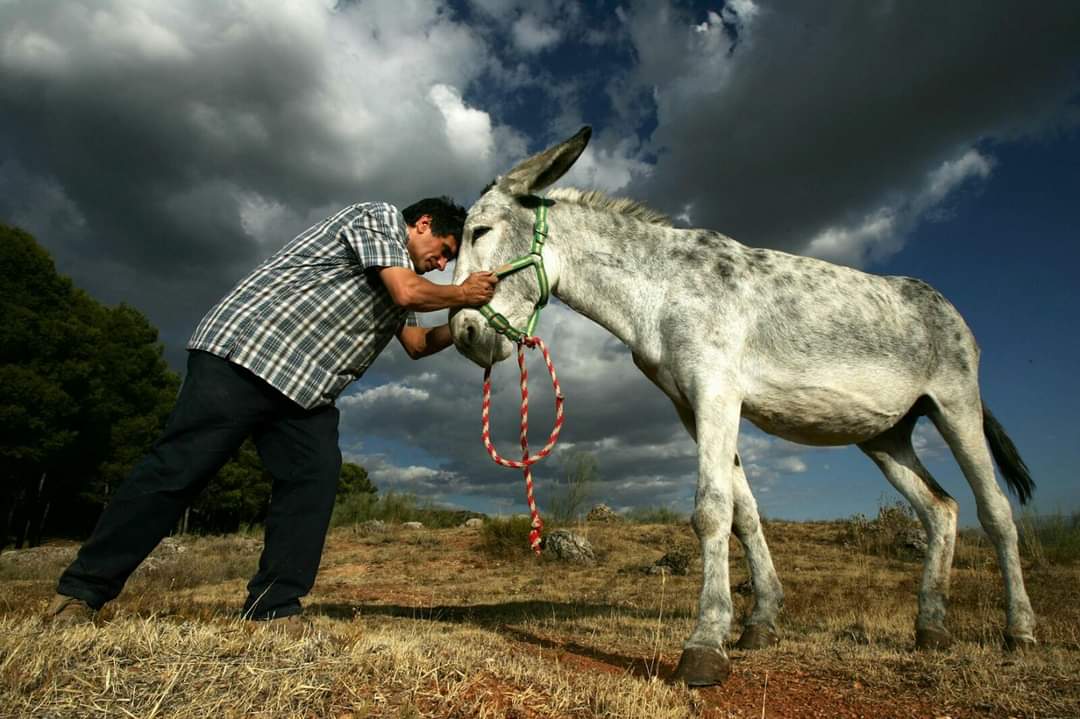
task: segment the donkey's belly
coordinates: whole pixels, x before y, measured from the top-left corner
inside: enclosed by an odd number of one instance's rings
[[[919,394],[907,388],[865,384],[838,386],[823,383],[761,388],[744,399],[742,415],[763,431],[799,443],[813,445],[847,445],[869,440],[896,424],[911,409]]]

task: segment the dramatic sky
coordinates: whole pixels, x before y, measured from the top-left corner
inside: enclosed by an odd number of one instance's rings
[[[766,0],[684,3],[551,0],[275,0],[70,0],[0,0],[0,221],[25,227],[50,250],[60,270],[100,300],[139,307],[159,327],[169,361],[182,371],[186,338],[205,311],[251,268],[308,225],[352,202],[378,199],[404,205],[422,196],[447,193],[468,206],[488,180],[527,155],[592,124],[595,138],[565,183],[630,196],[696,226],[720,230],[747,244],[808,254],[876,272],[920,276],[942,291],[966,316],[982,347],[983,397],[1017,442],[1037,481],[1036,506],[1042,512],[1080,509],[1080,341],[1077,334],[1080,194],[1080,3],[1059,2],[851,0],[823,4]],[[481,371],[454,351],[414,363],[394,344],[341,399],[343,453],[366,466],[381,489],[407,491],[443,504],[504,513],[524,510],[521,476],[491,464],[478,438]],[[593,497],[617,508],[661,506],[690,511],[697,455],[666,399],[636,371],[625,348],[606,332],[556,303],[541,320],[568,399],[561,453],[590,452],[600,465]],[[744,425],[740,447],[763,514],[779,518],[825,518],[868,512],[899,497],[857,449],[801,448]],[[923,422],[916,437],[926,464],[961,503],[964,523],[974,523],[973,498],[935,430]],[[511,455],[516,440],[516,367],[510,362],[496,372],[495,439]],[[542,444],[552,416],[542,366],[533,364],[533,432]],[[537,469],[541,509],[561,471],[558,456]]]

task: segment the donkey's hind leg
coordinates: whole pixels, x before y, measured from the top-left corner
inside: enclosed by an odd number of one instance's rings
[[[1024,584],[1018,548],[1018,537],[1009,502],[996,481],[991,455],[984,434],[982,405],[977,390],[958,400],[947,402],[937,401],[937,406],[928,413],[952,451],[975,495],[979,520],[995,548],[1005,587],[1007,608],[1007,626],[1004,638],[1007,648],[1013,649],[1026,647],[1035,643],[1034,634],[1035,619]]]
[[[918,598],[919,604],[916,626],[916,647],[922,649],[939,649],[949,646],[952,640],[945,626],[946,608],[956,535],[958,507],[956,502],[938,485],[916,455],[911,443],[911,437],[918,415],[913,411],[892,428],[871,440],[859,444],[859,448],[875,462],[889,481],[912,505],[926,532],[928,546]]]
[[[744,549],[754,595],[754,606],[736,646],[741,649],[758,649],[776,645],[779,641],[775,622],[783,604],[783,590],[775,570],[762,530],[757,507],[738,455],[734,459],[733,487],[734,499],[733,530]]]

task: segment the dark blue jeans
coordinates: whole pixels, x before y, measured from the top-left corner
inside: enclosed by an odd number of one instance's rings
[[[117,490],[74,562],[61,576],[57,592],[81,599],[96,609],[117,596],[130,575],[177,522],[183,511],[249,435],[253,437],[264,465],[274,480],[265,530],[265,544],[257,572],[249,583],[244,615],[258,620],[287,616],[301,612],[300,598],[308,593],[314,583],[335,498],[342,461],[338,443],[338,411],[333,405],[306,411],[246,369],[211,354],[195,351],[189,353],[187,375],[162,436]]]

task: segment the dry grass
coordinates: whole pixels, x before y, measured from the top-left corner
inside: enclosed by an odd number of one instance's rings
[[[259,544],[245,537],[200,539],[157,559],[157,564],[132,580],[122,597],[104,610],[97,625],[64,629],[47,626],[38,618],[73,547],[51,547],[35,556],[0,555],[0,716],[271,717],[688,717],[909,716],[1080,717],[1080,568],[1043,563],[1028,569],[1028,587],[1040,621],[1038,649],[1024,656],[1006,655],[999,648],[1003,620],[1001,584],[990,549],[976,536],[964,535],[958,548],[950,626],[959,643],[950,653],[912,653],[917,561],[868,555],[843,546],[842,524],[770,522],[766,529],[787,596],[780,647],[762,652],[733,652],[734,674],[723,687],[694,691],[660,681],[670,673],[694,621],[701,561],[695,560],[689,576],[646,576],[638,570],[673,548],[697,549],[691,530],[681,525],[589,525],[585,529],[601,560],[595,568],[569,567],[523,554],[496,556],[482,550],[481,531],[458,529],[365,533],[339,528],[330,537],[316,588],[306,604],[318,633],[298,643],[235,619]],[[733,544],[732,584],[746,579],[740,550]],[[736,611],[745,613],[749,598],[735,593]]]

